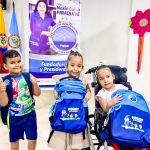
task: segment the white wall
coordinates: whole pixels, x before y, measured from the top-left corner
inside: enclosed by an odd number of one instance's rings
[[[112,0],[114,1],[108,0],[83,0],[81,4],[82,4],[81,15],[82,13],[81,24],[81,48],[85,57],[86,68],[90,68],[89,67],[98,65],[100,61],[103,61],[108,64],[118,64],[122,66],[126,66],[127,62],[128,43],[129,33],[128,20],[129,22],[130,14],[131,0]]]
[[[128,72],[129,80],[133,86],[133,88],[143,94],[146,98],[146,99],[150,101],[150,98],[148,86],[150,83],[149,77],[150,75],[150,71],[148,70],[150,63],[149,58],[149,52],[150,46],[148,41],[150,37],[149,33],[146,35],[145,42],[143,62],[142,69],[140,75],[136,74],[135,70],[137,46],[137,39],[136,35],[130,36],[134,34],[130,32],[130,29],[128,24],[130,17],[134,15],[136,9],[140,9],[144,10],[146,8],[150,8],[150,4],[149,0],[89,0],[81,0],[81,48],[84,56],[85,66],[85,72],[89,68],[98,65],[100,61],[102,61],[107,64],[115,64],[128,67]],[[19,28],[20,34],[22,40],[23,54],[25,61],[25,68],[28,69],[28,41],[29,33],[28,4],[28,0],[14,0],[16,6],[16,10]],[[6,27],[8,32],[9,27],[12,8],[12,0],[7,0],[7,9],[4,13]]]

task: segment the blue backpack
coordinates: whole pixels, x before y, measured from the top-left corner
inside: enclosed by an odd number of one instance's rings
[[[84,131],[87,125],[86,118],[87,117],[85,112],[83,102],[84,104],[84,99],[86,92],[85,86],[83,84],[81,80],[71,77],[65,77],[60,80],[60,82],[56,83],[55,88],[59,95],[59,98],[55,100],[55,102],[50,111],[50,121],[52,129],[52,130],[56,131],[60,131],[74,134],[79,133]]]
[[[150,147],[150,111],[148,106],[143,96],[133,91],[127,90],[119,90],[112,94],[112,98],[113,97],[118,94],[122,96],[122,100],[119,103],[112,107],[109,113],[109,115],[111,130],[112,142],[118,144],[124,145],[128,145],[130,147],[144,147],[142,148]]]

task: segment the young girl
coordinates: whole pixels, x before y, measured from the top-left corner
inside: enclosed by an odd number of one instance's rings
[[[103,65],[99,67],[97,71],[97,75],[98,81],[102,88],[98,93],[97,95],[99,103],[102,108],[105,112],[108,112],[111,107],[117,103],[118,103],[119,100],[121,100],[121,96],[120,95],[114,96],[116,97],[111,98],[112,93],[120,89],[128,89],[128,88],[121,84],[114,84],[115,76],[112,72],[110,68],[108,66],[104,65]],[[134,148],[130,148],[125,146],[114,144],[114,150],[141,150],[143,149]]]
[[[118,103],[119,100],[121,100],[121,96],[120,95],[114,96],[116,97],[111,98],[112,93],[120,89],[128,89],[128,88],[121,84],[114,84],[115,76],[112,72],[110,68],[108,66],[104,65],[103,65],[99,67],[97,71],[97,75],[98,81],[102,88],[98,93],[97,95],[98,101],[100,105],[105,112],[108,112],[111,107],[117,103]]]
[[[83,135],[82,133],[74,134],[65,133],[65,132],[54,131],[54,133],[51,138],[49,143],[49,147],[56,150],[74,150],[81,149],[89,147],[89,140],[87,132],[87,130],[86,129],[85,135],[85,139],[83,139]],[[83,81],[84,84],[86,88],[86,91],[85,102],[89,102],[87,101],[90,100],[91,96],[91,87],[90,89],[91,76],[83,74],[82,71],[84,67],[83,64],[83,59],[82,55],[78,52],[71,51],[68,57],[66,66],[67,70],[67,73],[62,75],[56,75],[52,78],[57,82],[60,81],[58,80],[64,77],[71,76],[78,78]],[[58,94],[55,90],[54,93],[54,97],[57,98],[58,98],[59,95]]]

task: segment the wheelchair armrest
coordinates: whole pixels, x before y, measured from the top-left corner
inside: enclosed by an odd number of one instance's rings
[[[107,113],[102,110],[104,109],[100,108],[97,108],[95,112],[95,114],[98,118],[105,119],[107,117]]]
[[[87,117],[91,118],[94,118],[94,114],[91,114]]]

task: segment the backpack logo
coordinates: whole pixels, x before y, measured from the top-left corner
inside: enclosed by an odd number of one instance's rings
[[[67,108],[69,109],[63,108],[61,115],[62,117],[59,119],[64,120],[80,120],[80,117],[79,119],[78,114],[79,108],[73,108],[75,107],[71,108]]]
[[[123,128],[133,130],[137,130],[141,132],[145,132],[144,131],[142,128],[143,119],[136,116],[134,116],[126,115],[124,118],[124,124],[122,126]]]
[[[131,101],[136,103],[137,101],[137,97],[134,95],[130,94],[128,97],[129,101],[130,99]]]

